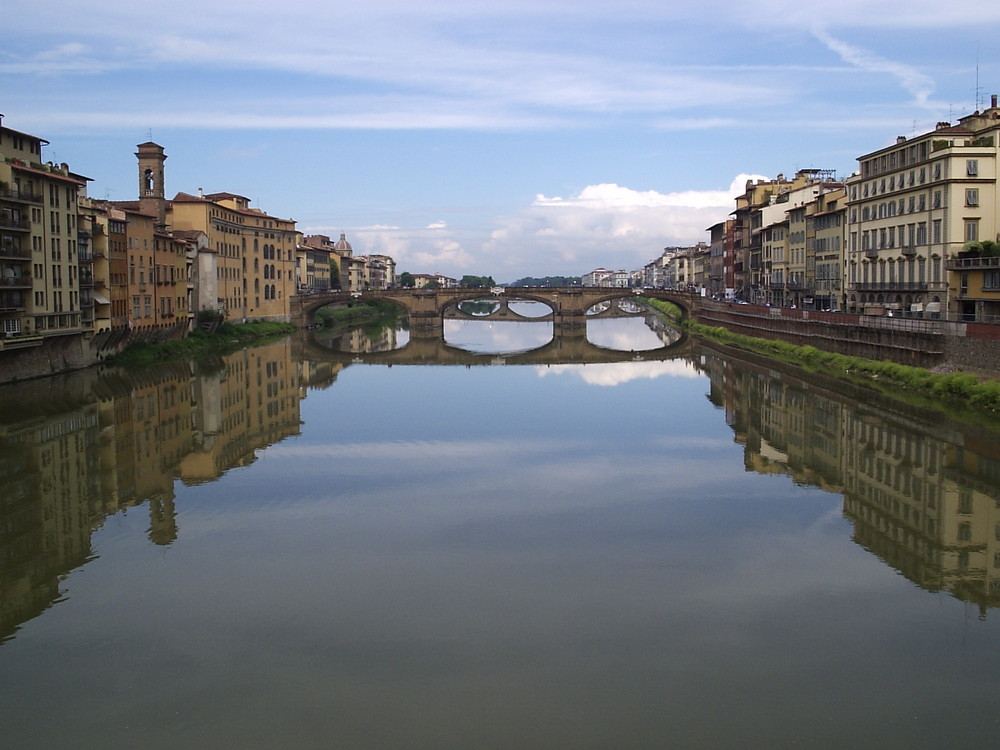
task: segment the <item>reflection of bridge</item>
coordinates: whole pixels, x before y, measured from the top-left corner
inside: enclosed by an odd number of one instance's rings
[[[446,309],[443,314],[444,319],[478,321],[546,322],[553,322],[554,316],[550,308],[548,313],[535,316],[527,315],[511,308],[512,303],[524,301],[505,299],[495,300],[486,303],[492,305],[492,310],[484,313],[467,311],[462,302]],[[587,319],[595,319],[636,317],[650,314],[648,308],[635,304],[631,297],[619,300],[602,302],[588,311]]]
[[[577,331],[578,335],[585,330],[588,310],[601,303],[627,299],[640,300],[645,297],[672,301],[688,316],[700,306],[701,298],[696,294],[672,291],[644,289],[617,289],[594,287],[494,287],[426,290],[398,289],[357,292],[334,291],[310,295],[292,297],[290,305],[291,321],[301,326],[309,324],[317,310],[327,305],[346,306],[358,303],[384,301],[392,303],[403,309],[408,316],[411,334],[418,337],[424,335],[434,337],[441,334],[444,316],[464,301],[494,299],[501,302],[501,307],[506,307],[509,300],[522,300],[539,302],[548,306],[552,312],[543,319],[551,320],[557,333]],[[511,312],[507,319],[515,320],[517,313]],[[482,319],[487,316],[468,316]]]
[[[691,340],[679,331],[674,331],[669,344],[652,350],[626,351],[607,349],[593,344],[583,335],[573,332],[567,334],[554,331],[554,336],[547,344],[532,350],[505,354],[477,353],[449,345],[442,336],[411,336],[409,342],[401,348],[382,352],[354,353],[335,351],[318,343],[312,332],[299,332],[294,346],[296,356],[315,362],[324,361],[373,364],[424,365],[430,364],[475,366],[492,365],[537,365],[614,363],[668,360],[690,356],[693,350]]]

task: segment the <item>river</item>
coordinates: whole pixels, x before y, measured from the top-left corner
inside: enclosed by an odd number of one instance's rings
[[[992,748],[1000,734],[996,695],[1000,657],[1000,425],[971,425],[855,387],[654,330],[640,317],[589,322],[590,348],[569,342],[528,363],[552,336],[551,324],[448,320],[435,362],[405,330],[334,337],[320,331],[202,361],[139,371],[96,370],[0,387],[0,745],[9,748],[564,748]]]

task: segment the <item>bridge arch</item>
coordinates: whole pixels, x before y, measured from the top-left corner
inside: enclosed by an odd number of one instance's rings
[[[409,316],[410,322],[440,326],[446,309],[463,301],[493,297],[537,301],[549,307],[556,322],[585,326],[586,311],[596,304],[626,298],[638,299],[651,298],[667,300],[677,305],[685,316],[693,315],[700,303],[700,297],[694,293],[646,289],[616,289],[589,287],[495,287],[427,290],[399,289],[355,291],[332,291],[293,297],[290,305],[291,321],[304,325],[311,323],[315,312],[322,307],[330,305],[348,305],[368,301],[386,301],[397,305]]]

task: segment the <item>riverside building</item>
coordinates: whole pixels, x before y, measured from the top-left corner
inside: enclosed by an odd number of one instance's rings
[[[88,246],[89,238],[79,227],[78,197],[86,194],[87,178],[72,172],[67,165],[43,162],[42,149],[49,141],[0,125],[0,336],[9,339],[29,336],[54,337],[79,334],[84,330],[82,316],[80,279],[91,275],[91,256]]]
[[[944,314],[964,320],[994,319],[1000,312],[1000,268],[995,257],[983,257],[975,243],[997,240],[997,157],[1000,144],[1000,111],[995,94],[989,109],[961,118],[956,126],[942,121],[934,130],[912,138],[898,137],[894,144],[859,157],[859,171],[847,180],[848,212],[845,293],[848,311],[937,316]]]

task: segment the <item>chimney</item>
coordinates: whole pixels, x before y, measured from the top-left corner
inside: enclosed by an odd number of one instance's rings
[[[998,95],[994,93],[991,97],[991,108],[997,108],[998,104]],[[3,117],[1,116],[0,116],[1,119]]]

